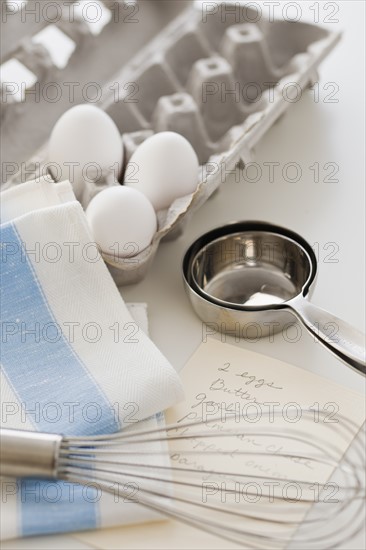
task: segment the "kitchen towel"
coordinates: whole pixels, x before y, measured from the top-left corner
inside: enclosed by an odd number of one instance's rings
[[[158,413],[182,398],[182,387],[176,372],[134,320],[122,299],[102,259],[89,231],[82,207],[73,197],[69,182],[60,185],[41,180],[24,184],[1,193],[1,427],[82,435],[114,432],[144,419],[154,426],[163,419]],[[12,485],[2,479],[2,538],[77,530],[152,518],[150,514],[134,503],[115,503],[112,495],[86,494],[83,487],[61,482],[51,483],[28,479]],[[29,193],[31,211],[27,212],[24,197]]]

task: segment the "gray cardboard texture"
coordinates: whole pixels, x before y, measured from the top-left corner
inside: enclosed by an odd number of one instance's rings
[[[167,211],[158,213],[159,228],[150,246],[133,258],[104,257],[117,284],[121,285],[136,282],[145,276],[161,239],[178,237],[190,215],[214,192],[237,163],[250,161],[252,149],[274,122],[291,106],[293,94],[301,93],[315,81],[317,67],[339,40],[339,34],[312,24],[282,20],[270,21],[252,7],[244,7],[237,2],[224,8],[218,3],[212,12],[204,14],[201,6],[178,0],[173,2],[145,1],[136,3],[139,8],[139,22],[131,26],[110,21],[99,36],[91,36],[83,24],[61,22],[57,25],[75,41],[77,46],[67,68],[55,74],[60,82],[78,74],[82,81],[103,81],[103,93],[99,104],[113,119],[122,134],[127,161],[141,142],[154,133],[168,130],[180,133],[190,141],[200,159],[199,184],[195,193],[175,201]],[[47,137],[58,117],[72,105],[61,102],[56,105],[39,106],[27,101],[22,104],[7,105],[2,122],[8,130],[3,160],[24,161],[26,168],[9,178],[4,187],[40,176],[47,160]],[[29,58],[39,60],[39,66],[30,67],[39,79],[47,79],[54,68],[42,47],[35,48],[28,39],[18,51],[18,58],[25,61]],[[93,196],[108,184],[103,182],[96,186],[87,186],[81,202],[85,208]],[[146,27],[146,36],[158,33],[153,40],[141,50],[141,38]],[[158,32],[158,25],[166,22],[181,11],[165,29]],[[122,45],[130,51],[139,51],[131,60]],[[27,140],[19,140],[19,134],[27,128]],[[122,42],[121,31],[126,32],[126,40]],[[115,54],[116,47],[120,53],[120,62]],[[75,104],[83,100],[78,97]]]

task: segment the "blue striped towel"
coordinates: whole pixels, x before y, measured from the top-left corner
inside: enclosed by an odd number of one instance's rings
[[[1,427],[69,434],[86,435],[114,432],[138,420],[153,426],[162,420],[158,413],[182,398],[182,386],[175,371],[131,316],[98,252],[88,229],[82,208],[74,198],[69,182],[54,184],[43,179],[20,185],[1,193]],[[136,503],[114,503],[113,495],[85,492],[85,487],[65,483],[34,480],[11,480],[2,478],[1,537],[6,538],[86,529],[147,520],[154,517]]]

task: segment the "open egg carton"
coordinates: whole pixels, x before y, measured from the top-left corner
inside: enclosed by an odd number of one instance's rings
[[[191,143],[200,161],[199,182],[196,193],[176,200],[167,211],[158,212],[158,231],[149,247],[130,259],[103,255],[117,285],[134,283],[144,277],[162,239],[176,237],[182,231],[188,218],[220,185],[229,171],[234,169],[238,162],[249,163],[253,148],[268,129],[292,104],[291,93],[302,91],[317,79],[317,66],[338,42],[339,34],[312,24],[282,20],[270,21],[258,12],[254,2],[246,6],[238,2],[201,4],[196,2],[183,11],[147,45],[104,83],[102,99],[99,105],[112,117],[123,137],[126,163],[142,142],[155,132],[172,131],[180,133]],[[47,163],[47,144],[41,147],[26,163],[27,180],[39,177]],[[104,182],[86,189],[82,201],[84,208],[93,196],[108,184]],[[20,175],[16,174],[6,184],[11,185],[20,181]],[[149,1],[150,9],[159,10],[159,1]],[[177,0],[171,4],[184,4]]]

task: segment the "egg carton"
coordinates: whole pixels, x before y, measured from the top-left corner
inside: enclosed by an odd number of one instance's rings
[[[123,137],[126,164],[140,143],[155,132],[174,131],[186,137],[196,151],[200,164],[196,193],[176,200],[167,211],[158,212],[158,230],[148,248],[127,258],[104,254],[104,258],[117,284],[122,285],[137,282],[145,276],[162,239],[175,238],[181,233],[191,214],[199,208],[220,185],[239,162],[248,163],[252,158],[253,148],[276,120],[284,114],[294,101],[290,92],[303,91],[317,80],[317,67],[339,40],[340,34],[312,24],[282,20],[269,21],[248,5],[244,8],[239,2],[229,4],[217,4],[215,10],[203,17],[202,6],[194,4],[178,16],[128,63],[105,84],[101,107],[112,117]],[[46,144],[28,162],[28,180],[38,176],[47,161]],[[106,180],[87,187],[81,201],[85,208],[92,197],[107,185]]]

